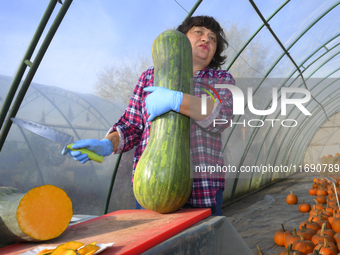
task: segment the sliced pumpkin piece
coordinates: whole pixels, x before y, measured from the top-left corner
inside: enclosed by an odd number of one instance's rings
[[[52,185],[44,185],[32,189],[24,195],[19,204],[16,214],[17,221],[22,231],[27,235],[37,240],[49,240],[55,238],[64,232],[67,227],[73,215],[72,206],[72,202],[64,190]]]
[[[77,249],[78,254],[83,255],[87,254],[88,255],[92,254],[99,249],[100,247],[96,245],[88,244],[89,245],[85,245],[82,249],[81,247],[78,251]],[[93,253],[89,253],[92,252],[93,252]]]
[[[57,246],[51,254],[52,255],[60,255],[63,248],[64,248],[65,244],[60,244],[62,245]]]
[[[59,255],[77,255],[77,252],[75,250],[62,248],[60,251]]]
[[[85,254],[86,255],[92,255],[97,251],[92,250],[94,251],[91,251]]]
[[[55,249],[43,249],[45,250],[41,250],[41,251],[36,254],[38,255],[47,255],[51,254],[54,250]]]
[[[83,246],[85,244],[80,242],[75,241],[71,241],[66,243],[65,244],[64,250],[65,249],[69,249],[76,250]]]

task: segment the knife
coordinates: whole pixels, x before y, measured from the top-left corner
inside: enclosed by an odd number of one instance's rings
[[[50,127],[31,121],[21,119],[17,118],[11,118],[12,122],[25,129],[31,132],[47,139],[55,142],[60,144],[64,146],[63,150],[64,152],[66,148],[75,151],[79,151],[83,154],[87,154],[89,159],[93,160],[97,162],[102,163],[104,157],[100,156],[93,152],[87,149],[72,149],[72,145],[74,144],[74,140],[73,136],[63,132],[52,129]]]

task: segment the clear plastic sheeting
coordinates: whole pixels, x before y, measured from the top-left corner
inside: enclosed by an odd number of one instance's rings
[[[117,159],[117,155],[108,156],[103,163],[91,162],[84,164],[80,164],[67,155],[60,155],[64,146],[41,137],[14,124],[13,124],[0,156],[0,185],[16,187],[26,192],[33,187],[45,184],[53,184],[65,190],[72,200],[74,213],[88,212],[87,214],[102,215],[113,170]],[[75,141],[81,139],[102,139],[115,119],[118,119],[126,105],[118,101],[113,103],[94,95],[72,92],[61,88],[36,84],[32,84],[29,89],[18,113],[17,118],[29,120],[47,126],[52,129],[58,130],[73,136]],[[117,179],[117,183],[114,187],[114,197],[121,197],[119,208],[132,209],[133,205],[131,195],[127,190],[131,182],[131,169],[125,169],[122,163],[121,172]],[[112,204],[113,209],[118,207],[113,204]],[[1,88],[5,88],[5,82]]]
[[[250,255],[254,254],[249,248],[226,217],[222,216],[212,216],[199,222],[182,232],[155,246],[142,254],[145,255],[159,254],[168,255],[180,255],[195,254],[199,255],[214,254],[220,254],[231,255],[235,254]]]
[[[340,0],[301,0],[297,1],[279,0],[202,1],[112,1],[74,0],[52,40],[36,73],[16,117],[25,119],[46,125],[74,136],[74,140],[91,138],[102,139],[108,130],[124,112],[140,74],[153,64],[151,54],[152,43],[159,34],[182,23],[192,8],[196,6],[193,16],[200,15],[213,16],[223,27],[229,44],[226,62],[222,67],[233,75],[245,98],[244,114],[235,116],[234,121],[239,123],[246,122],[245,126],[228,127],[222,134],[224,164],[235,167],[236,171],[225,173],[224,203],[228,204],[278,179],[297,176],[281,170],[274,172],[263,171],[241,172],[241,168],[255,168],[260,166],[285,167],[302,172],[304,163],[320,162],[322,156],[337,153],[339,124],[336,116],[340,110],[339,90],[340,64]],[[0,154],[0,185],[12,186],[26,191],[36,186],[47,183],[59,186],[69,193],[75,206],[75,213],[101,215],[110,195],[109,210],[130,209],[135,206],[131,185],[133,150],[123,154],[119,163],[117,154],[107,157],[102,164],[91,162],[82,165],[67,156],[59,155],[63,147],[12,125]],[[0,1],[0,33],[3,38],[0,42],[0,108],[4,104],[19,63],[27,49],[48,3],[44,1]],[[313,98],[303,105],[313,115],[307,116],[297,107],[292,104],[288,105],[286,114],[281,114],[281,88],[303,88],[308,90]],[[277,110],[269,115],[258,115],[251,112],[247,100],[248,88],[252,89],[255,109],[268,110],[273,104],[271,89],[278,88]],[[280,125],[285,118],[297,121],[298,126],[290,128]],[[248,126],[248,121],[257,119],[266,123],[261,127]],[[56,9],[46,27],[49,28],[61,7],[57,1]],[[110,183],[117,169],[117,176],[111,193]],[[269,26],[264,23],[252,2],[256,5]],[[291,93],[290,99],[303,98],[297,93]],[[38,49],[36,49],[29,61],[34,62]],[[276,119],[274,126],[270,126],[270,119]],[[259,122],[251,121],[251,125],[256,126]],[[22,79],[27,78],[28,68]],[[269,28],[274,32],[279,42],[275,38]],[[300,78],[302,73],[306,86]],[[38,47],[43,43],[41,38]]]

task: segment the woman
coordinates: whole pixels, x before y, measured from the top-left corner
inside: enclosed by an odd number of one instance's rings
[[[190,117],[193,121],[191,139],[191,152],[193,165],[224,165],[222,153],[221,133],[229,124],[213,126],[213,119],[231,120],[232,116],[232,97],[230,91],[226,89],[219,89],[218,93],[221,99],[222,105],[218,102],[216,106],[211,98],[207,98],[207,115],[201,115],[201,89],[194,90],[194,95],[185,94],[181,92],[169,90],[161,87],[153,86],[154,70],[152,66],[142,74],[135,88],[128,106],[121,118],[109,131],[107,136],[102,141],[91,139],[77,141],[73,147],[75,149],[86,148],[102,156],[107,156],[113,153],[119,153],[127,151],[136,146],[133,164],[133,173],[135,169],[139,159],[145,148],[149,137],[151,122],[154,118],[171,110]],[[224,62],[227,56],[221,56],[227,45],[223,30],[214,18],[206,16],[188,17],[177,29],[188,37],[192,47],[193,67],[193,78],[198,79],[218,79],[225,84],[235,84],[233,77],[225,70],[216,71]],[[216,178],[209,178],[209,176],[194,176],[192,193],[185,207],[200,207],[211,208],[213,215],[222,215],[223,192],[225,181],[224,176]],[[75,160],[85,163],[88,159],[87,154],[82,154],[78,151],[70,151],[69,153]],[[136,202],[136,209],[141,209],[140,205]]]

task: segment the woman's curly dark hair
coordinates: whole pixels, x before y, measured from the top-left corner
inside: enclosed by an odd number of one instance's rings
[[[212,60],[208,66],[211,68],[217,69],[221,67],[225,62],[227,56],[222,54],[227,47],[228,47],[228,43],[225,37],[226,37],[222,28],[218,22],[212,17],[208,16],[196,16],[194,17],[190,17],[186,18],[183,22],[176,30],[181,32],[185,34],[193,27],[196,26],[204,27],[211,30],[211,31],[215,33],[217,37],[216,50],[215,54]]]

